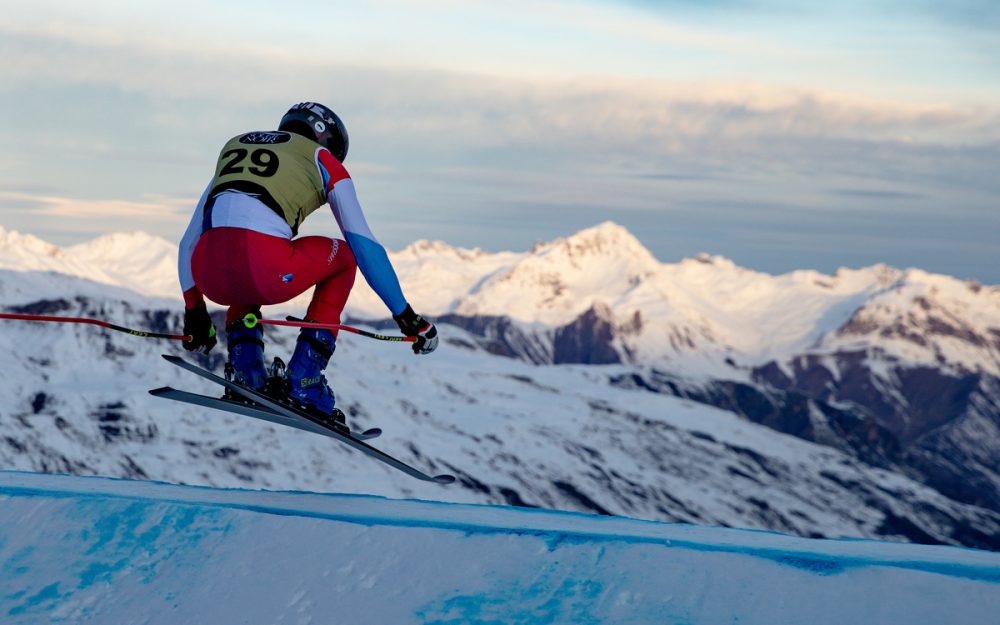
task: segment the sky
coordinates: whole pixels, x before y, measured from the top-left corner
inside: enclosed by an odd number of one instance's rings
[[[223,0],[214,2],[0,0],[0,225],[67,245],[119,230],[143,230],[178,241],[226,140],[242,131],[272,129],[290,104],[305,100],[321,101],[340,113],[351,136],[346,162],[373,231],[391,249],[425,238],[489,250],[520,250],[610,219],[627,227],[664,263],[705,252],[723,255],[748,268],[777,274],[807,267],[825,272],[886,262],[1000,285],[1000,3],[983,0],[849,0],[829,6],[795,0],[614,0],[470,2],[453,0],[343,2]],[[302,233],[339,235],[333,217],[317,212]]]

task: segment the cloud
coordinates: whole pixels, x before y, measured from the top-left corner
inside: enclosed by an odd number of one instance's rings
[[[0,191],[0,206],[4,207],[6,212],[29,212],[38,216],[80,219],[115,218],[126,220],[131,219],[139,219],[151,221],[176,221],[191,212],[198,198],[152,197],[144,202],[108,199],[86,199],[49,195],[20,191]]]
[[[834,189],[830,192],[835,195],[852,198],[873,199],[881,200],[884,199],[897,200],[895,199],[904,200],[919,199],[924,197],[922,194],[896,190],[870,189],[846,188]]]
[[[510,247],[514,238],[552,237],[614,216],[646,236],[664,231],[659,253],[679,247],[763,254],[764,243],[752,248],[742,239],[752,227],[781,239],[808,247],[841,224],[847,234],[864,228],[854,216],[877,215],[904,225],[878,231],[890,238],[915,216],[935,214],[956,228],[947,240],[960,242],[984,231],[1000,188],[1000,103],[981,99],[978,105],[955,104],[944,87],[938,100],[891,97],[886,89],[854,92],[775,82],[633,78],[595,70],[592,75],[519,73],[515,67],[440,65],[377,56],[365,63],[336,60],[344,57],[257,45],[255,40],[152,36],[137,31],[76,28],[40,22],[35,27],[0,25],[0,55],[14,61],[0,65],[0,81],[11,114],[0,120],[0,144],[19,147],[0,157],[0,208],[49,227],[92,229],[146,228],[153,222],[178,236],[196,198],[167,195],[174,190],[200,193],[224,139],[240,131],[273,126],[287,105],[305,98],[328,102],[345,117],[353,142],[347,166],[356,177],[364,208],[387,244],[404,245],[422,228],[457,244]],[[769,58],[776,51],[753,47],[759,42],[709,37],[693,29],[684,45]],[[657,23],[635,33],[643,42],[670,38],[672,26]],[[74,189],[113,189],[117,200],[73,199]],[[573,21],[577,31],[601,32],[593,11]],[[633,17],[618,15],[612,29],[624,37]],[[545,3],[542,17],[551,21],[567,10]],[[924,229],[943,238],[946,231],[936,222]],[[31,188],[57,178],[60,189]],[[925,249],[911,245],[915,259]],[[780,262],[799,262],[785,254]]]
[[[10,136],[34,135],[34,145],[58,145],[77,154],[136,161],[140,136],[160,146],[157,162],[208,163],[220,142],[239,131],[273,125],[288,103],[307,97],[331,103],[346,120],[352,136],[352,154],[370,174],[386,181],[401,171],[441,172],[458,167],[487,170],[508,179],[534,175],[565,181],[568,176],[638,176],[665,182],[724,177],[733,185],[741,178],[782,170],[803,176],[819,171],[910,180],[930,176],[971,179],[980,186],[991,178],[982,171],[998,163],[992,151],[1000,140],[1000,107],[921,103],[810,88],[759,83],[598,77],[533,78],[392,65],[362,65],[331,62],[318,57],[293,59],[287,51],[234,46],[228,49],[176,46],[162,40],[140,41],[116,31],[113,35],[41,24],[33,30],[0,27],[0,45],[5,57],[19,60],[0,67],[0,79],[17,94],[52,93],[57,101],[36,102],[18,113],[19,127]],[[61,103],[76,101],[94,109],[92,116],[75,115],[72,129],[62,127]],[[85,124],[96,115],[108,124],[98,128]],[[121,165],[122,175],[139,165]],[[855,182],[827,186],[858,187]]]
[[[139,92],[172,100],[212,98],[244,103],[285,102],[293,94],[324,94],[353,108],[367,110],[387,128],[434,132],[447,128],[460,131],[497,126],[506,136],[525,137],[544,129],[582,134],[613,130],[629,140],[650,134],[708,134],[721,130],[730,136],[769,131],[789,135],[831,135],[849,132],[892,132],[918,140],[936,133],[977,133],[990,129],[997,136],[998,109],[977,109],[867,97],[814,89],[748,82],[694,81],[600,77],[586,78],[513,78],[509,76],[387,64],[361,65],[298,57],[285,50],[234,46],[228,49],[176,47],[164,41],[132,40],[119,34],[111,37],[51,25],[33,30],[0,29],[0,52],[18,61],[0,66],[0,77],[11,83],[48,81],[113,85],[125,92]],[[180,127],[191,120],[164,110],[152,111],[160,125]],[[323,80],[328,86],[317,87],[317,80]]]

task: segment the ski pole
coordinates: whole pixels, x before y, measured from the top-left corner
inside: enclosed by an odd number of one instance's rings
[[[190,341],[194,338],[189,335],[174,335],[143,331],[128,328],[100,320],[87,318],[50,316],[23,314],[0,313],[0,319],[7,319],[31,321],[69,323],[96,325],[105,328],[125,333],[142,338],[164,339],[186,341]]]
[[[325,324],[306,321],[289,316],[284,320],[265,319],[259,318],[254,313],[249,313],[243,319],[243,323],[248,328],[254,328],[257,324],[333,330],[340,330],[379,340],[393,342],[415,342],[418,337],[396,336],[391,336],[374,333],[350,326],[341,324]]]

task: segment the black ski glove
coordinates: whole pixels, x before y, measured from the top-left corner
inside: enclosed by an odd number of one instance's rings
[[[194,308],[185,310],[183,333],[192,336],[192,340],[181,342],[185,350],[201,353],[209,353],[217,343],[216,330],[204,302]]]
[[[411,306],[407,304],[406,308],[398,315],[393,316],[403,334],[410,337],[417,337],[417,341],[412,344],[413,353],[424,355],[429,354],[435,350],[438,344],[438,338],[435,326],[414,312]]]

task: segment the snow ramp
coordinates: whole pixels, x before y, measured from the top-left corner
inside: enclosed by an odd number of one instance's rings
[[[718,624],[996,624],[1000,608],[1000,554],[966,549],[855,540],[812,540],[771,533],[678,525],[521,508],[461,505],[361,496],[200,488],[150,482],[0,472],[0,623],[210,624],[476,624],[595,623]]]

